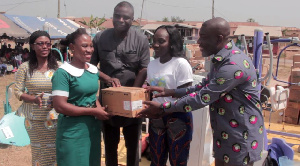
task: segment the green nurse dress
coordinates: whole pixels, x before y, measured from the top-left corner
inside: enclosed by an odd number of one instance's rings
[[[101,137],[100,136],[101,126],[100,120],[98,120],[93,116],[68,116],[61,113],[58,118],[56,141],[56,146],[57,162],[58,166],[99,166],[100,164],[101,147],[100,142]],[[96,94],[98,90],[98,84],[99,76],[97,67],[88,63],[89,67],[88,69],[79,69],[73,66],[68,63],[64,63],[54,74],[52,81],[52,92],[53,96],[63,96],[68,97],[67,102],[80,107],[94,107],[96,100]]]

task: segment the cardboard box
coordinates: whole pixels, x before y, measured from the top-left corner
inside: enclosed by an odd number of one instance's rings
[[[289,124],[292,124],[297,125],[298,123],[298,118],[289,117],[285,117],[285,122]]]
[[[292,68],[291,71],[291,77],[300,76],[300,68]]]
[[[299,102],[295,102],[289,101],[287,103],[287,107],[296,108],[294,109],[299,109],[300,111],[300,103]]]
[[[297,118],[298,121],[298,119],[300,114],[299,109],[300,108],[287,107],[285,111],[285,117],[288,117]]]
[[[294,62],[293,67],[294,68],[300,68],[300,62]]]
[[[109,87],[111,88],[102,89],[101,93],[102,99],[102,105],[105,106],[107,105],[108,107],[107,109],[110,114],[117,115],[127,117],[136,117],[137,113],[144,109],[144,104],[141,103],[144,101],[149,101],[150,99],[150,94],[146,92],[144,88],[130,87]]]
[[[289,97],[289,101],[294,102],[300,102],[299,92],[300,94],[299,90],[294,90],[290,91]]]
[[[300,118],[300,108],[297,108],[298,107],[298,103],[294,103],[290,102],[289,101],[288,106],[285,111],[285,121],[286,123],[295,124],[295,125],[298,124],[298,123],[300,119],[299,116]],[[296,108],[294,108],[295,106]]]
[[[300,94],[300,86],[296,85],[292,85],[289,87],[290,91],[294,90],[298,90]]]
[[[300,76],[291,76],[291,82],[294,83],[299,83],[300,81]]]
[[[293,62],[295,63],[296,62],[300,62],[300,54],[295,54],[293,57]]]

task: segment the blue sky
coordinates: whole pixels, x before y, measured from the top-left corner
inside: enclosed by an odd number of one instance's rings
[[[299,10],[300,4],[300,0],[222,0],[215,0],[215,17],[222,17],[230,21],[245,21],[249,18],[254,18],[258,23],[263,25],[296,27],[300,28],[300,14]],[[160,20],[164,17],[178,16],[188,21],[204,21],[212,17],[212,0],[144,0],[144,6],[142,16],[142,18],[153,20]],[[63,17],[70,16],[81,17],[93,15],[100,17],[104,16],[107,18],[112,17],[113,9],[116,4],[121,1],[117,0],[60,0],[61,5],[60,16]],[[57,12],[58,0],[1,0],[0,7],[0,11],[10,14],[47,17],[57,17]],[[128,2],[132,3],[135,9],[135,18],[141,17],[142,4],[143,0],[128,0]]]

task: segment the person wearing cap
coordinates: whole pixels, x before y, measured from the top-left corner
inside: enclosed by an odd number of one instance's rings
[[[21,101],[23,101],[23,109],[18,109],[17,115],[25,117],[25,126],[30,138],[32,157],[32,165],[38,165],[42,166],[49,165],[56,165],[56,150],[55,146],[57,114],[48,103],[51,100],[48,100],[52,90],[51,78],[55,70],[59,67],[60,63],[56,61],[55,57],[51,55],[51,42],[49,34],[44,31],[36,31],[31,34],[29,43],[30,45],[29,61],[22,63],[19,68],[16,74],[15,87],[14,91],[17,98]]]

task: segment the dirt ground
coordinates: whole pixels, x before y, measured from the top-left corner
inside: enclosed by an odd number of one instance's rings
[[[23,147],[7,146],[0,146],[0,166],[30,166],[31,164],[31,150],[30,146]],[[279,74],[278,78],[282,80],[288,80],[288,76],[289,77],[292,64],[291,61],[291,56],[295,54],[294,52],[291,53],[287,53],[285,64],[284,66],[284,64],[283,57],[281,61],[280,60],[280,65]],[[3,77],[0,77],[0,102],[5,101],[5,92],[6,88],[5,87],[9,84],[14,81],[14,74],[10,74]],[[10,101],[12,108],[13,112],[14,111],[20,106],[21,102],[16,99],[13,95]],[[1,119],[4,113],[4,111],[3,104],[0,104],[0,119]],[[279,83],[273,80],[270,86],[274,86],[275,85]],[[148,163],[145,165],[149,165],[149,162],[145,162]]]

